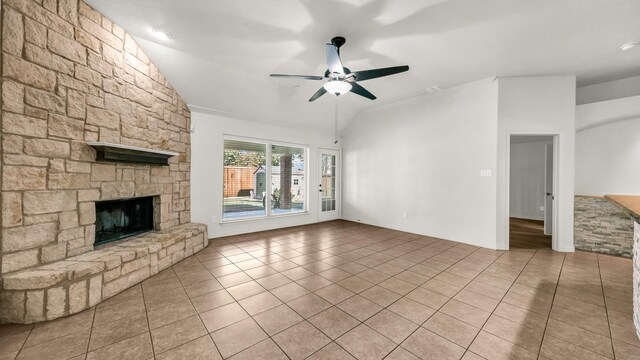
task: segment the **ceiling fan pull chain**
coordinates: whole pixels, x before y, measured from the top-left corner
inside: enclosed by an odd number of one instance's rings
[[[335,111],[335,124],[334,122],[335,139],[334,144],[337,144],[338,142],[338,102],[339,96],[336,96]]]

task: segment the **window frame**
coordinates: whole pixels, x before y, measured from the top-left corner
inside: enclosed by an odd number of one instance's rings
[[[221,210],[220,223],[230,223],[248,221],[261,220],[309,214],[309,158],[310,150],[309,145],[265,139],[223,134],[222,149],[221,155],[223,160],[222,165]],[[265,200],[265,215],[248,216],[233,218],[225,218],[224,205],[224,157],[225,143],[227,140],[238,141],[263,145],[266,147],[265,158],[266,191]],[[279,213],[273,213],[271,197],[272,189],[272,146],[282,146],[302,149],[304,153],[304,170],[302,182],[302,186],[304,186],[304,202],[302,211]]]

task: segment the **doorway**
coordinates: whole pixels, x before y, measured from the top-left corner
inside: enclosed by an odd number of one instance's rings
[[[509,248],[514,249],[529,249],[552,248],[554,200],[554,135],[510,135],[509,174]]]
[[[318,183],[319,205],[319,221],[322,222],[340,219],[340,152],[336,150],[320,149],[319,152],[319,179]]]

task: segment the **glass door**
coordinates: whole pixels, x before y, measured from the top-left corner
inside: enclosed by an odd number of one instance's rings
[[[320,207],[319,221],[326,221],[335,220],[340,218],[340,180],[339,182],[340,163],[339,152],[335,150],[320,149],[319,154],[320,171],[319,172],[320,176],[318,190],[319,193]]]

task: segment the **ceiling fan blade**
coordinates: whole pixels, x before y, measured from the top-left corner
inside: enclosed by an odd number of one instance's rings
[[[317,76],[301,75],[297,75],[277,74],[270,74],[271,78],[272,77],[291,78],[309,80],[321,80],[324,78],[321,76]]]
[[[309,100],[309,102],[311,102],[317,99],[326,93],[328,91],[323,87],[321,87]]]
[[[354,82],[351,83],[352,87],[350,91],[354,93],[374,101],[377,97],[371,93],[363,87]]]
[[[344,71],[338,51],[334,44],[328,43],[326,46],[326,54],[327,62],[330,73],[336,73],[341,75],[344,74]]]
[[[403,65],[404,66],[399,66],[383,68],[368,70],[352,72],[352,73],[357,81],[362,81],[380,77],[391,75],[407,71],[409,70],[409,66]]]

